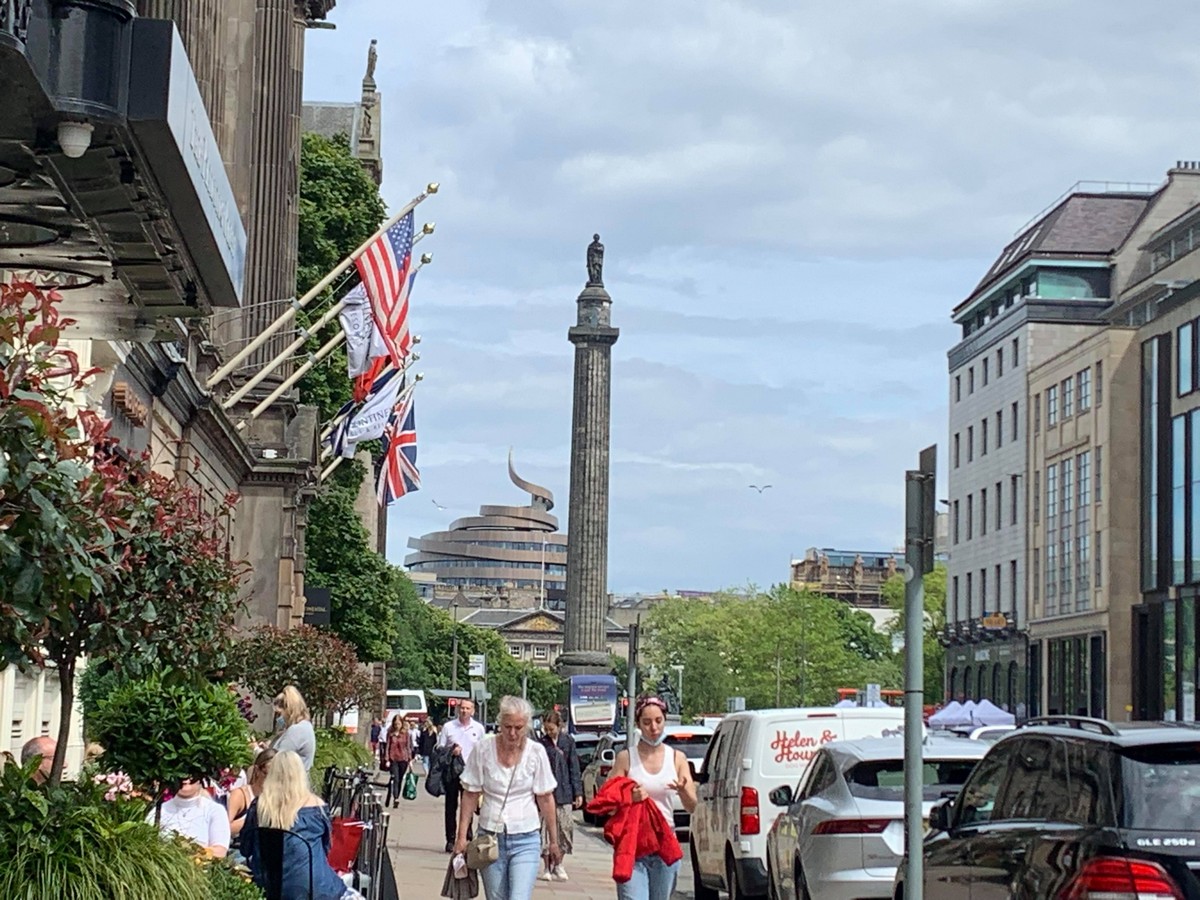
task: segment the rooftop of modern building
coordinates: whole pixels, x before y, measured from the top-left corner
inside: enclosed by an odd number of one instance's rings
[[[1036,258],[1048,261],[1093,261],[1106,264],[1110,255],[1124,242],[1160,188],[1156,185],[1100,182],[1079,182],[1030,222],[1008,243],[970,294],[953,309],[953,316],[957,318],[993,289],[999,286],[1024,263]]]
[[[815,562],[824,557],[831,566],[851,566],[861,557],[864,566],[886,566],[889,559],[898,564],[903,563],[905,553],[901,550],[892,550],[888,551],[872,550],[866,551],[811,547],[806,550],[804,556],[800,558],[792,558],[792,566],[800,565],[806,562]]]

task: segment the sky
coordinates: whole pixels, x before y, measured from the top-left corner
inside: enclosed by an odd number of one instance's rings
[[[436,221],[438,230],[419,247],[435,256],[414,287],[410,325],[422,338],[416,407],[422,489],[390,507],[388,557],[402,563],[409,537],[440,529],[484,504],[526,504],[505,471],[510,446],[522,477],[551,488],[566,530],[574,352],[566,337],[586,275],[584,250],[596,231],[606,246],[604,277],[620,338],[613,349],[609,589],[616,592],[707,589],[787,581],[790,561],[811,547],[888,551],[903,543],[903,473],[929,443],[946,444],[947,352],[958,339],[949,317],[1016,232],[1081,179],[1158,184],[1177,159],[1200,158],[1200,56],[1193,47],[1200,14],[1190,3],[1156,0],[1152,15],[1123,0],[893,0],[798,3],[793,0],[531,0],[424,2],[341,0],[330,16],[337,29],[308,31],[304,93],[307,100],[354,101],[359,97],[369,41],[378,38],[376,81],[383,98],[384,199],[394,211],[435,180],[442,190],[418,208],[417,222]]]

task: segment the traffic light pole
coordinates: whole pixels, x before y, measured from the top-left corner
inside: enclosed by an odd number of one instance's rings
[[[923,738],[924,680],[923,663],[925,626],[923,576],[932,571],[936,513],[936,445],[921,451],[918,470],[906,471],[905,586],[905,723],[904,806],[906,862],[904,893],[906,900],[923,900],[923,846],[924,832],[923,807]]]

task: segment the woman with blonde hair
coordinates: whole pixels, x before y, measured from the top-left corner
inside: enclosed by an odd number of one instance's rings
[[[286,749],[275,756],[256,802],[247,814],[241,837],[242,852],[247,859],[256,884],[265,890],[269,879],[278,879],[280,900],[361,900],[361,894],[346,887],[327,861],[331,840],[331,822],[321,799],[311,792],[307,772],[299,755]],[[284,830],[282,863],[277,873],[269,873],[262,852],[262,829]]]
[[[248,775],[246,783],[235,788],[230,792],[227,803],[227,808],[231,834],[236,840],[244,826],[246,814],[257,797],[261,792],[272,761],[277,754],[276,750],[269,748],[259,752]]]
[[[276,730],[278,734],[271,746],[278,752],[289,750],[296,752],[303,762],[306,771],[312,769],[316,748],[316,739],[308,708],[299,690],[293,685],[288,685],[274,700]]]

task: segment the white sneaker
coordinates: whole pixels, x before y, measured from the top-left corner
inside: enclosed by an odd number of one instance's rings
[[[570,881],[569,880],[567,873],[564,867],[560,864],[554,868],[552,875],[556,880],[564,882]]]
[[[554,880],[554,875],[552,870],[548,869],[538,876],[539,880],[545,881],[549,882]]]

